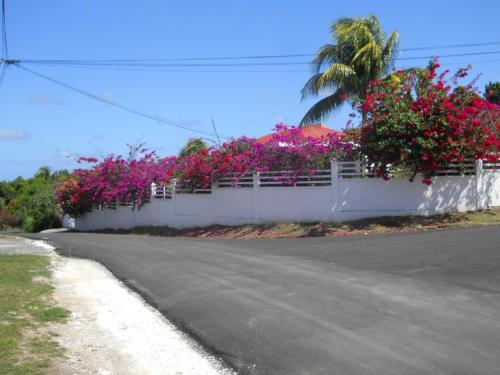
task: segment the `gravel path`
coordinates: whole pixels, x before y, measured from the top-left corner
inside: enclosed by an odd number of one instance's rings
[[[148,305],[137,295],[129,290],[99,263],[87,260],[60,257],[54,252],[52,247],[41,241],[28,240],[0,235],[0,254],[30,254],[51,256],[53,263],[53,281],[56,288],[54,296],[58,304],[70,310],[73,314],[67,323],[52,326],[51,330],[58,334],[58,341],[67,351],[64,359],[57,361],[48,373],[63,375],[71,374],[130,375],[136,374],[181,375],[228,375],[234,373],[225,368],[221,361],[207,353],[192,340],[178,330],[157,311]]]
[[[22,254],[41,255],[54,256],[57,254],[53,251],[53,247],[49,245],[42,241],[30,240],[18,237],[7,235],[0,235],[0,254]]]

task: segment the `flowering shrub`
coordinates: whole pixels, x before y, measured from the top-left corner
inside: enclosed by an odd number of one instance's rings
[[[411,182],[417,173],[423,174],[423,182],[429,184],[433,181],[429,178],[435,175],[439,169],[453,162],[461,163],[466,159],[478,159],[497,160],[500,149],[500,138],[499,107],[480,97],[471,86],[457,86],[457,80],[467,75],[467,69],[460,69],[450,80],[445,79],[450,71],[446,70],[438,75],[437,70],[440,66],[436,61],[432,61],[425,71],[411,70],[397,72],[398,80],[394,81],[382,80],[372,82],[361,108],[363,120],[360,137],[361,150],[375,166],[375,172],[388,179],[388,166],[411,168],[413,175]]]
[[[318,138],[304,137],[300,129],[294,128],[288,128],[281,124],[276,126],[277,131],[273,134],[272,138],[269,142],[259,149],[259,164],[268,168],[267,170],[286,170],[297,171],[300,173],[320,169],[329,168],[332,159],[343,160],[350,158],[355,150],[353,148],[353,143],[345,140],[343,136],[333,133]]]
[[[75,178],[71,178],[59,185],[56,191],[56,199],[63,212],[67,213],[74,217],[84,213],[90,210],[92,203],[88,191],[84,191],[78,180]]]
[[[299,175],[312,174],[318,169],[330,168],[331,159],[339,159],[343,160],[353,155],[353,143],[345,141],[343,137],[332,133],[321,138],[305,137],[299,129],[278,124],[271,140],[265,144],[256,143],[254,139],[242,138],[230,141],[218,147],[214,147],[179,159],[179,163],[172,173],[182,188],[191,190],[197,187],[206,188],[223,176],[232,175],[235,185],[242,176],[249,173],[271,171],[285,171],[281,177],[275,177],[285,184],[295,184]]]
[[[191,192],[198,188],[209,188],[213,182],[224,176],[231,175],[235,185],[244,174],[260,171],[287,171],[279,178],[286,184],[293,184],[301,174],[313,174],[315,170],[329,168],[331,159],[344,159],[354,155],[353,143],[344,140],[342,136],[332,134],[319,138],[305,137],[299,129],[279,124],[270,142],[262,145],[249,138],[243,138],[232,140],[218,147],[212,147],[181,157],[172,157],[162,158],[140,146],[131,147],[127,160],[120,156],[108,156],[98,163],[96,158],[82,158],[78,161],[94,165],[89,169],[78,169],[73,172],[72,178],[59,186],[57,192],[57,198],[60,205],[66,213],[76,216],[88,211],[93,204],[109,204],[117,201],[132,202],[139,206],[149,199],[151,182],[161,185],[170,185],[175,178],[179,191]]]

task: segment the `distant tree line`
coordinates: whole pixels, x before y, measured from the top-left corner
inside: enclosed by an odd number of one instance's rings
[[[61,211],[56,202],[55,195],[55,186],[61,183],[69,177],[69,172],[65,170],[53,172],[47,167],[42,167],[37,171],[33,177],[26,179],[19,177],[11,181],[0,181],[0,230],[7,230],[18,229],[30,232],[37,232],[46,229],[61,227]]]

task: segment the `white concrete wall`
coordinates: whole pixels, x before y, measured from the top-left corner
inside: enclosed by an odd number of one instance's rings
[[[417,180],[412,184],[406,179],[393,179],[386,181],[378,178],[344,179],[339,181],[337,205],[338,209],[337,218],[342,221],[367,217],[393,215],[429,215],[455,211],[464,211],[478,209],[476,189],[476,176],[451,176],[449,177],[437,177],[433,179],[433,183],[428,186]],[[500,190],[496,189],[497,194],[500,194]]]
[[[133,210],[129,207],[120,206],[116,209],[107,209],[86,214],[71,221],[67,216],[64,220],[64,226],[81,230],[130,228],[136,226],[169,226],[179,228],[206,226],[214,224],[237,225],[248,223],[324,221],[344,221],[378,216],[397,215],[429,215],[447,212],[472,210],[496,206],[500,206],[500,171],[484,170],[472,176],[435,177],[431,186],[424,185],[418,179],[412,184],[406,179],[392,179],[387,181],[377,178],[339,178],[336,165],[332,165],[332,186],[312,187],[282,187],[214,188],[211,194],[173,194],[172,199],[151,199],[151,202],[138,209]]]
[[[500,206],[500,170],[494,171],[484,171],[480,174],[480,178],[478,181],[478,196],[479,204],[484,207],[491,207]]]

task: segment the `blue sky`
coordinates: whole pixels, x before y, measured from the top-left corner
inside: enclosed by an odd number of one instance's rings
[[[84,1],[50,0],[43,1],[7,0],[7,17],[10,57],[24,59],[124,59],[227,56],[312,53],[329,40],[329,24],[341,16],[363,16],[372,13],[378,16],[385,31],[399,30],[402,48],[499,41],[500,37],[498,18],[500,4],[497,0],[461,1],[313,1],[175,1],[88,0]],[[310,74],[306,66],[239,68],[231,72],[195,72],[111,70],[32,66],[38,71],[110,100],[128,105],[203,131],[211,131],[210,115],[214,117],[219,132],[229,137],[266,135],[276,122],[297,123],[314,100],[300,101],[300,90]],[[192,133],[136,116],[69,91],[12,67],[8,72],[0,94],[0,180],[31,176],[43,164],[55,169],[75,168],[74,155],[97,156],[126,152],[126,144],[141,140],[163,155],[176,154]],[[482,73],[477,85],[482,89],[486,82],[499,80],[500,54],[441,59],[442,66],[453,69],[473,62],[472,75]],[[400,53],[402,57],[500,50],[500,45],[490,46]],[[324,121],[331,128],[344,128],[349,110],[345,108]],[[271,72],[244,72],[240,70],[275,70]],[[297,58],[289,61],[306,62],[309,58]],[[413,65],[424,65],[426,60],[416,60]]]

